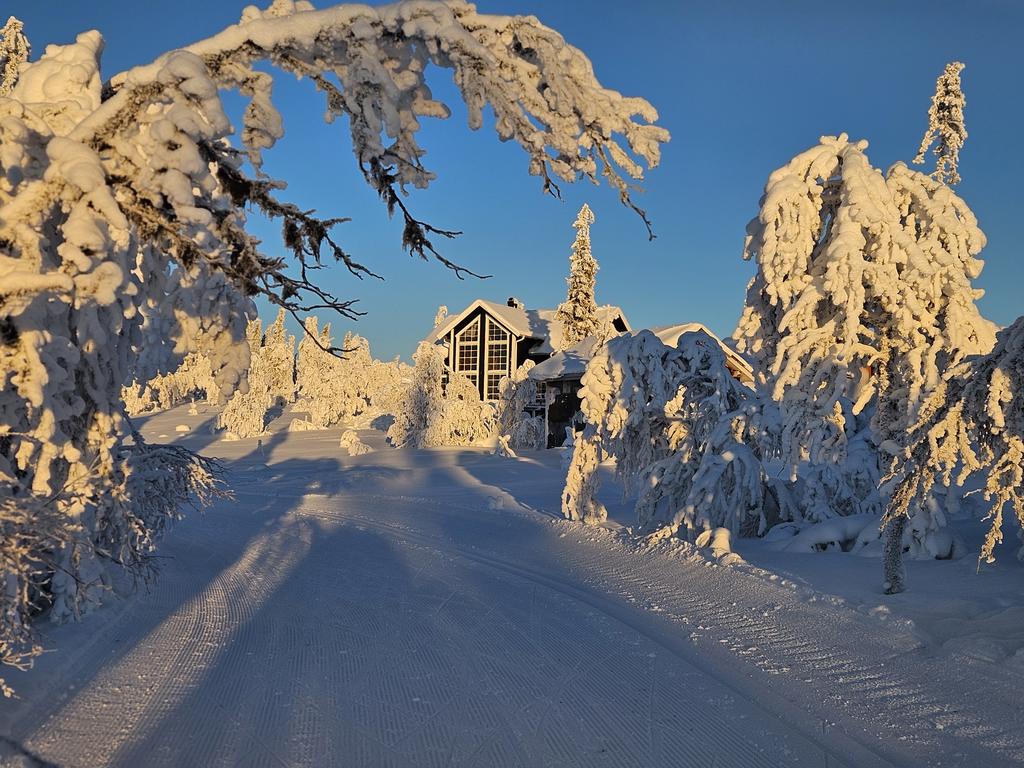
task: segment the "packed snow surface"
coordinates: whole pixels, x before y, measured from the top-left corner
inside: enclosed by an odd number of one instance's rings
[[[975,608],[990,611],[1001,647],[985,658],[982,621],[969,628],[968,590],[942,597],[943,584],[965,580],[958,563],[918,563],[919,611],[931,610],[930,640],[911,619],[912,593],[885,599],[871,558],[774,551],[757,542],[730,568],[680,541],[643,548],[621,534],[613,482],[604,483],[612,521],[599,528],[556,519],[564,474],[556,451],[527,451],[511,459],[480,449],[393,450],[376,430],[353,430],[374,451],[353,457],[338,446],[344,428],[288,432],[294,408],[277,418],[263,437],[226,442],[211,431],[217,410],[183,405],[144,420],[144,435],[174,439],[178,423],[191,426],[179,443],[224,458],[238,499],[180,523],[162,543],[162,573],[156,583],[72,624],[46,628],[46,653],[33,671],[13,677],[21,699],[0,702],[0,765],[121,766],[764,766],[1013,765],[1024,760],[1021,662],[1019,572],[1002,592],[988,580]],[[854,593],[848,568],[864,569]],[[807,583],[828,572],[823,591]],[[1003,593],[1002,609],[983,601]]]

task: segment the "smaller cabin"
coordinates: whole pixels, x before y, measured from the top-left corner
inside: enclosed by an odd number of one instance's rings
[[[547,394],[545,400],[545,418],[548,448],[563,445],[566,435],[566,428],[576,429],[583,421],[578,398],[582,377],[598,349],[598,339],[592,336],[565,350],[555,353],[532,369],[529,376],[538,383],[538,390],[543,388]],[[742,383],[751,386],[754,380],[752,367],[744,358],[703,325],[698,323],[686,323],[669,326],[663,326],[650,329],[664,344],[675,347],[683,333],[703,331],[720,344],[725,354],[726,366],[736,379]]]

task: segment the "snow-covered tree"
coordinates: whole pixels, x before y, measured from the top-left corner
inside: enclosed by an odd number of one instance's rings
[[[0,97],[6,97],[11,93],[18,79],[21,66],[27,62],[31,51],[29,43],[23,31],[24,26],[22,22],[15,17],[11,16],[0,30]]]
[[[901,557],[905,548],[903,531],[922,515],[942,515],[941,511],[928,503],[935,485],[963,484],[970,476],[984,479],[982,491],[989,506],[988,519],[992,520],[979,559],[992,563],[995,548],[1003,539],[1004,514],[1008,508],[1016,519],[1018,535],[1024,530],[1024,316],[998,334],[996,346],[989,354],[966,361],[951,371],[928,398],[908,436],[906,451],[893,474],[897,482],[886,515],[885,579],[887,592],[901,592],[907,585]],[[1017,557],[1024,558],[1024,535]],[[936,526],[930,522],[920,527],[930,532]]]
[[[425,447],[427,431],[438,410],[443,396],[445,369],[444,357],[434,344],[421,342],[413,356],[414,363],[413,378],[402,403],[394,414],[395,420],[388,430],[387,436],[392,445],[398,448],[407,447],[419,448]]]
[[[412,381],[394,415],[395,419],[387,434],[390,441],[396,448],[409,447],[415,448],[474,445],[493,437],[496,424],[493,405],[482,401],[474,384],[465,376],[447,371],[442,351],[434,344],[422,342],[413,357],[415,364]]]
[[[587,426],[583,438],[577,438],[562,504],[568,517],[592,515],[585,492],[597,486],[591,478],[596,468],[596,447],[616,460],[616,470],[628,493],[640,492],[636,507],[639,528],[662,536],[683,532],[692,540],[699,532],[725,526],[735,533],[762,533],[767,526],[766,495],[773,493],[773,513],[778,516],[778,502],[761,462],[762,405],[751,390],[738,382],[727,368],[725,354],[718,342],[702,330],[682,334],[675,348],[667,346],[650,331],[617,337],[598,349],[585,372],[580,397]]]
[[[576,230],[576,236],[570,257],[570,271],[567,281],[568,286],[567,299],[557,308],[556,317],[561,327],[560,349],[565,349],[596,333],[599,328],[595,295],[596,276],[598,265],[591,252],[589,229],[595,218],[588,204],[583,204],[573,225]]]
[[[936,168],[932,175],[937,181],[954,185],[961,181],[958,171],[959,153],[968,135],[965,126],[964,117],[965,97],[962,91],[960,74],[966,66],[960,62],[951,62],[946,65],[943,73],[938,77],[928,113],[929,124],[913,162],[918,165],[924,163],[927,151],[934,144],[932,151],[936,158]]]
[[[948,367],[969,355],[987,351],[992,343],[992,325],[981,317],[973,301],[981,294],[970,286],[983,264],[975,257],[986,241],[967,205],[943,184],[896,163],[886,177],[867,162],[865,142],[850,142],[845,135],[826,138],[769,176],[758,217],[749,224],[744,258],[757,260],[758,270],[748,289],[746,306],[734,336],[739,350],[751,357],[759,381],[780,404],[783,418],[781,452],[794,471],[802,463],[835,465],[845,478],[877,475],[879,459],[870,452],[849,453],[849,443],[867,427],[865,406],[878,403],[871,424],[874,445],[897,441],[914,419],[921,402]],[[857,497],[846,479],[833,490],[847,498]],[[840,511],[839,503],[813,505],[816,509]],[[850,506],[850,511],[868,511],[862,504]],[[877,496],[867,502],[877,508]]]
[[[598,474],[601,452],[601,440],[594,426],[589,424],[573,441],[571,459],[567,472],[566,482],[562,494],[562,514],[567,519],[597,525],[607,520],[607,510],[596,496],[600,484]]]
[[[231,439],[244,439],[261,436],[265,431],[267,413],[274,403],[275,393],[269,361],[262,343],[263,337],[261,320],[257,319],[249,323],[246,331],[251,359],[244,386],[239,387],[228,401],[224,409],[218,416],[217,424],[219,428],[226,430]]]
[[[497,404],[497,428],[499,436],[508,438],[508,445],[513,450],[533,450],[543,448],[545,439],[544,420],[526,411],[528,407],[536,404],[537,389],[536,382],[529,378],[529,373],[536,364],[528,360],[514,372],[511,377],[503,377],[499,386],[499,396]]]
[[[83,32],[72,45],[50,47],[40,60],[19,68],[17,82],[0,104],[0,318],[0,378],[5,382],[0,397],[0,503],[33,506],[48,499],[68,521],[68,543],[54,555],[54,568],[66,573],[54,614],[64,616],[84,600],[94,571],[112,563],[107,533],[129,530],[128,507],[120,503],[129,473],[123,449],[130,429],[122,415],[121,387],[132,380],[147,381],[172,358],[203,350],[214,364],[214,378],[223,392],[233,392],[250,364],[244,330],[257,294],[295,315],[322,307],[352,316],[351,302],[338,299],[311,281],[325,251],[355,274],[373,274],[332,239],[333,219],[323,220],[274,196],[283,185],[262,172],[262,154],[283,135],[283,119],[271,99],[276,73],[302,76],[325,93],[328,120],[346,117],[358,166],[388,208],[404,219],[403,244],[416,254],[465,271],[436,252],[430,238],[452,234],[415,219],[401,196],[408,187],[425,188],[434,179],[417,139],[423,117],[447,117],[447,107],[433,99],[424,78],[429,65],[452,70],[473,129],[482,126],[485,107],[491,106],[499,138],[516,141],[529,156],[529,170],[552,189],[555,179],[607,178],[628,204],[627,179],[658,163],[660,146],[668,137],[648,102],[601,88],[586,57],[532,17],[486,16],[462,2],[403,2],[381,6],[339,6],[318,11],[302,0],[276,0],[265,12],[249,5],[239,23],[208,39],[158,57],[153,63],[107,78],[99,70],[103,40],[99,32]],[[280,222],[291,257],[267,256],[246,228],[247,208]],[[236,133],[220,99],[223,91],[237,92],[250,101]]]
[[[265,361],[273,399],[283,403],[293,402],[295,395],[295,337],[287,334],[284,326],[285,318],[285,310],[281,307],[274,321],[266,330],[261,351]]]
[[[496,426],[495,411],[493,404],[482,401],[477,386],[464,375],[449,372],[443,395],[437,409],[433,410],[425,434],[423,445],[428,447],[476,445],[494,438]]]
[[[439,326],[444,322],[448,315],[448,307],[445,305],[440,305],[435,315],[434,322],[434,326],[435,328]]]

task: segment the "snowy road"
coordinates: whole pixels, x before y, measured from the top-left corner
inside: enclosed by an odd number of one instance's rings
[[[326,435],[279,435],[261,450],[249,442],[213,445],[208,452],[229,457],[239,501],[183,522],[165,541],[163,574],[150,593],[121,603],[83,624],[55,629],[47,641],[60,650],[19,681],[22,702],[0,704],[0,731],[43,759],[62,766],[824,766],[1012,764],[1023,755],[1021,730],[992,722],[970,708],[975,694],[1012,706],[1016,692],[984,668],[945,669],[941,659],[928,660],[905,631],[823,601],[810,603],[801,591],[741,570],[719,568],[668,547],[639,553],[613,534],[560,522],[538,510],[556,505],[558,465],[455,451],[379,451],[357,459],[341,458]],[[953,678],[955,707],[928,683],[938,673]]]

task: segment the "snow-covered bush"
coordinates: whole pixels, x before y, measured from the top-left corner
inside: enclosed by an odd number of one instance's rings
[[[424,436],[424,445],[429,447],[442,446],[463,446],[476,445],[494,438],[496,426],[495,410],[493,404],[482,401],[476,385],[465,376],[449,372],[442,398],[433,411]]]
[[[165,410],[175,405],[200,397],[213,404],[221,404],[226,398],[215,378],[213,363],[207,355],[197,352],[191,352],[185,356],[178,367],[169,373],[156,375],[143,385],[133,381],[129,386],[122,388],[122,400],[128,415],[137,415],[152,409]]]
[[[498,436],[508,438],[508,447],[512,450],[535,450],[543,448],[546,436],[543,418],[527,413],[527,407],[536,404],[537,383],[527,376],[536,363],[528,360],[514,372],[511,377],[502,377],[499,387],[499,397],[496,404]]]
[[[601,441],[594,426],[588,424],[580,435],[576,435],[571,449],[572,453],[561,501],[563,515],[566,519],[584,522],[590,524],[599,524],[607,520],[607,511],[603,504],[596,498],[599,482],[598,469],[601,458]]]
[[[570,256],[570,271],[567,281],[568,288],[566,301],[559,306],[556,312],[556,319],[560,324],[562,330],[559,348],[565,349],[598,332],[599,328],[595,295],[596,276],[598,265],[592,254],[590,241],[589,228],[595,218],[588,204],[583,204],[573,225],[577,232]]]
[[[992,563],[996,546],[1002,541],[1005,510],[1011,510],[1020,533],[1024,526],[1024,316],[999,333],[995,348],[988,354],[965,362],[950,372],[925,403],[907,438],[907,448],[893,474],[898,483],[892,494],[886,516],[888,531],[886,538],[885,574],[888,592],[902,592],[906,583],[901,560],[905,548],[903,530],[914,525],[917,516],[942,517],[942,510],[929,502],[934,485],[961,485],[972,475],[984,478],[983,495],[989,505],[990,526],[979,559]],[[928,534],[940,529],[943,519],[916,526]],[[1024,559],[1024,545],[1017,552]]]
[[[100,531],[125,531],[131,521],[121,499],[126,480],[121,451],[129,430],[122,415],[121,386],[148,380],[172,360],[198,350],[209,356],[218,388],[233,393],[250,365],[244,331],[256,294],[296,315],[322,306],[352,316],[351,305],[310,282],[325,250],[355,274],[371,274],[340,247],[330,234],[337,219],[322,220],[273,196],[283,185],[262,173],[262,153],[283,136],[283,119],[271,99],[274,76],[282,71],[312,81],[326,96],[328,120],[346,117],[358,166],[388,208],[404,217],[403,243],[414,253],[463,271],[434,250],[430,237],[450,235],[414,218],[400,195],[407,187],[424,188],[434,179],[417,139],[422,117],[447,117],[424,80],[428,65],[452,70],[473,129],[482,126],[484,109],[490,105],[500,139],[516,141],[529,156],[529,170],[551,188],[554,179],[606,178],[629,203],[627,178],[641,176],[641,162],[654,167],[668,132],[648,123],[657,117],[649,103],[601,88],[586,57],[532,17],[486,16],[462,2],[405,2],[375,7],[354,4],[315,11],[306,1],[276,0],[267,11],[246,7],[241,22],[208,39],[158,57],[153,63],[106,79],[98,66],[103,40],[99,32],[83,32],[71,46],[50,46],[41,60],[14,68],[20,44],[4,39],[4,98],[0,98],[0,375],[4,383],[0,400],[0,504],[33,505],[49,498],[67,520],[72,543],[59,547],[53,565],[76,583],[89,584],[94,566],[111,562]],[[265,255],[245,227],[248,207],[280,223],[292,258]],[[221,91],[235,91],[249,100],[236,133],[221,101]],[[83,594],[78,589],[55,597],[62,617]],[[77,489],[71,498],[58,494],[65,486]]]
[[[361,441],[357,433],[351,430],[346,430],[341,436],[339,443],[340,447],[345,448],[350,456],[354,456],[363,455],[372,452],[372,447]]]

